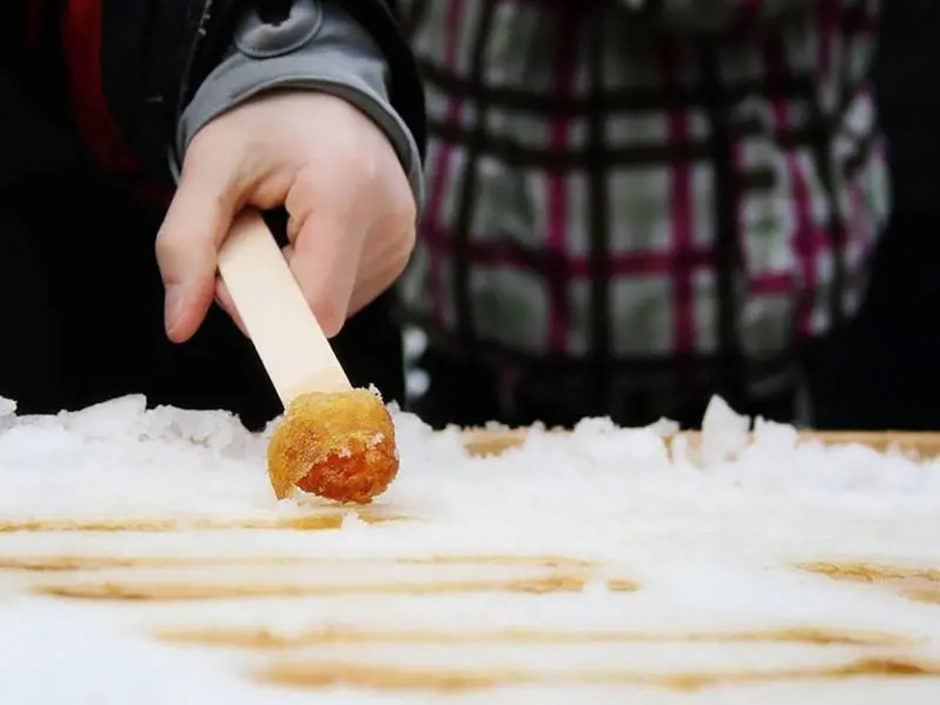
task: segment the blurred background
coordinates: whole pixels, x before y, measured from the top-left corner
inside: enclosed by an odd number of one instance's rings
[[[940,430],[940,3],[935,0],[887,0],[884,4],[873,80],[881,122],[888,139],[893,208],[889,226],[873,256],[870,290],[859,317],[833,335],[812,357],[807,380],[816,401],[811,416],[815,428]],[[420,366],[420,358],[427,340],[418,329],[405,329],[406,399],[413,406],[429,388],[429,376]]]
[[[79,407],[126,393],[145,393],[152,404],[172,404],[189,408],[227,408],[253,428],[259,428],[280,411],[280,405],[250,345],[221,311],[213,310],[204,329],[187,346],[173,346],[164,339],[162,321],[163,293],[148,234],[158,231],[163,210],[143,207],[130,198],[126,186],[98,173],[71,137],[34,107],[31,97],[6,79],[7,68],[0,72],[0,142],[5,156],[0,180],[0,299],[12,304],[0,307],[0,394],[19,400],[24,414]],[[871,261],[871,282],[860,315],[825,341],[807,361],[805,385],[813,408],[797,411],[796,419],[820,428],[940,430],[940,0],[884,0],[873,74],[879,119],[887,138],[892,185],[890,222]],[[472,424],[492,420],[522,424],[546,410],[535,403],[515,416],[500,416],[499,384],[473,370],[426,365],[426,339],[416,328],[401,328],[395,291],[390,291],[354,318],[334,342],[354,384],[376,384],[388,399],[418,411],[438,384],[437,400],[424,406],[426,420]],[[400,0],[406,28],[414,29],[422,15],[440,23],[448,0]],[[557,417],[578,417],[580,397],[558,384],[551,371],[535,386],[563,389]],[[656,420],[653,403],[615,420],[629,424]],[[441,111],[441,95],[453,77],[438,71],[431,111]],[[547,12],[561,7],[585,12],[597,3],[568,4],[537,0]],[[701,397],[680,410],[697,424],[704,408]],[[494,7],[493,2],[464,0],[455,6]],[[444,42],[424,41],[417,52],[426,54]],[[863,3],[835,0],[838,6],[858,8]],[[788,401],[780,420],[792,420]],[[496,4],[523,8],[523,2]],[[564,36],[569,27],[556,18]]]
[[[811,383],[829,392],[822,395],[833,407],[817,409],[819,426],[887,429],[940,430],[940,129],[940,3],[933,0],[889,0],[884,3],[883,18],[874,74],[880,118],[889,143],[889,161],[893,186],[893,210],[888,230],[875,254],[870,292],[859,319],[833,339]]]

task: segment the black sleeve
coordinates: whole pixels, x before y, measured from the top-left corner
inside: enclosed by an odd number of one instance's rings
[[[104,165],[114,170],[130,171],[132,162],[146,173],[171,182],[170,160],[181,115],[204,80],[224,59],[231,46],[238,18],[254,6],[265,12],[278,12],[280,0],[64,0],[61,12],[63,51],[70,78],[73,106],[82,135]],[[414,60],[391,3],[386,0],[344,0],[343,9],[368,32],[388,63],[388,101],[407,126],[423,160],[426,140],[424,94]]]

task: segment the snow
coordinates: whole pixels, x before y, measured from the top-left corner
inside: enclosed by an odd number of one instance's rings
[[[26,705],[42,703],[256,705],[460,702],[826,703],[937,702],[940,676],[735,680],[733,674],[842,666],[869,657],[937,666],[940,661],[940,604],[909,598],[912,590],[940,591],[940,463],[857,447],[798,443],[795,428],[755,419],[753,443],[746,443],[751,422],[716,398],[703,419],[704,438],[699,456],[668,436],[676,429],[667,419],[646,429],[619,429],[605,419],[586,419],[569,435],[533,429],[525,444],[498,457],[470,458],[454,428],[437,434],[392,406],[402,466],[396,481],[370,508],[343,507],[304,496],[277,502],[266,477],[266,433],[251,435],[228,413],[146,408],[146,399],[133,395],[77,412],[45,417],[16,416],[14,404],[0,398],[0,701]],[[409,674],[426,671],[527,674],[492,687],[446,692],[383,685],[378,668]],[[373,687],[353,684],[289,688],[267,682],[263,676],[298,663],[342,673],[355,668],[372,674]],[[866,563],[910,570],[913,576],[881,584],[836,580],[797,567],[815,561],[849,565]],[[167,636],[182,630],[198,642],[221,630],[236,630],[245,639],[259,629],[280,645],[267,648],[180,642]],[[655,678],[702,672],[728,674],[724,681],[690,691],[656,683]],[[318,530],[291,528],[290,518],[321,514],[337,519]],[[104,590],[134,592],[138,600],[68,598]],[[793,633],[827,633],[840,643],[816,643]],[[619,673],[615,682],[579,682],[603,671]]]

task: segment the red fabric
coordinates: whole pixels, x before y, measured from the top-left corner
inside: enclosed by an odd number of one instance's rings
[[[568,245],[569,195],[564,174],[556,172],[547,174],[547,184],[548,192],[546,200],[549,205],[547,216],[547,254],[550,262],[563,265],[568,256]],[[554,54],[552,73],[553,93],[562,98],[569,98],[574,94],[576,77],[576,40],[581,13],[567,9],[562,13],[556,28],[558,49]],[[568,346],[568,332],[570,328],[569,296],[564,280],[556,277],[549,289],[549,320],[548,343],[550,352],[563,354]],[[559,116],[551,123],[550,149],[563,150],[570,142],[572,130],[571,119]]]
[[[696,333],[693,281],[697,269],[695,265],[693,196],[692,167],[688,161],[678,161],[671,169],[669,186],[672,209],[670,226],[672,243],[672,261],[667,265],[671,271],[673,294],[673,346],[678,355],[684,356],[693,352]],[[669,89],[681,94],[680,50],[674,39],[661,39],[658,54],[663,83]],[[667,131],[669,142],[679,144],[692,140],[690,112],[685,108],[668,110]],[[713,256],[705,256],[706,266],[713,263]]]
[[[75,120],[80,135],[106,169],[119,173],[134,173],[140,171],[136,161],[123,144],[105,98],[101,70],[102,18],[102,0],[69,0],[61,16],[61,34],[64,57],[69,69],[70,91]]]
[[[26,7],[24,34],[26,47],[31,50],[37,47],[41,38],[42,22],[42,17],[44,6],[44,0],[27,0]]]
[[[74,119],[80,136],[104,169],[110,173],[134,180],[136,194],[148,202],[165,203],[169,196],[166,189],[148,180],[138,161],[123,142],[105,97],[101,67],[102,43],[102,0],[69,0],[61,14],[60,31],[64,59],[68,68],[69,86]],[[42,0],[30,0],[31,5],[38,5]]]

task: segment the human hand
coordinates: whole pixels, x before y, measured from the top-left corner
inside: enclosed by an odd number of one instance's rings
[[[165,288],[165,324],[168,337],[175,342],[187,341],[198,329],[215,298],[244,330],[234,306],[217,273],[217,255],[236,215],[248,205],[264,210],[284,206],[288,213],[286,259],[306,299],[328,338],[338,333],[347,318],[382,293],[402,273],[415,243],[416,205],[406,174],[385,134],[365,115],[341,98],[311,91],[268,93],[212,120],[192,139],[183,163],[179,185],[156,240],[156,254]]]

